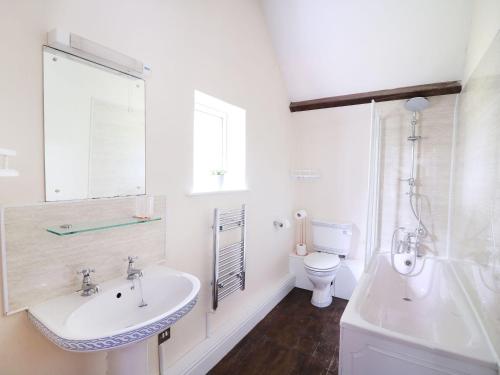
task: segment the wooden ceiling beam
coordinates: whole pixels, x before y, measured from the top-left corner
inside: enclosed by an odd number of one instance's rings
[[[444,82],[390,89],[361,93],[337,96],[296,102],[290,102],[290,111],[295,112],[312,110],[369,103],[373,100],[377,102],[406,99],[418,96],[427,97],[451,94],[456,94],[461,92],[462,87],[460,81]]]

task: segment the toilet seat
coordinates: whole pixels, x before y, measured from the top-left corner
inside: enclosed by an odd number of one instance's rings
[[[308,255],[304,258],[304,262],[305,268],[313,271],[320,272],[328,272],[334,270],[338,268],[340,264],[340,259],[338,255],[318,252],[315,252]]]

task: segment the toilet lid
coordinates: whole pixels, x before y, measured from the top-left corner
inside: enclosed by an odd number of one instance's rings
[[[322,270],[327,270],[332,269],[336,267],[340,264],[340,260],[338,256],[334,254],[323,253],[317,252],[307,255],[304,259],[304,263],[306,267]]]

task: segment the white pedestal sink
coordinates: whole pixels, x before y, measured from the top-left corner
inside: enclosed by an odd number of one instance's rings
[[[52,299],[30,308],[28,314],[31,321],[48,339],[64,350],[82,352],[111,350],[108,356],[109,374],[147,374],[147,348],[144,340],[159,333],[172,325],[190,311],[196,303],[200,285],[199,280],[194,276],[162,266],[156,265],[143,269],[143,277],[137,280],[131,281],[123,277],[100,284],[101,290],[98,294],[83,298],[78,292]],[[147,305],[141,307],[142,299]]]

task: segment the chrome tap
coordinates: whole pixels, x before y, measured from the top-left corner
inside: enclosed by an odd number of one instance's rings
[[[128,260],[127,277],[128,280],[134,280],[138,278],[143,276],[142,271],[142,270],[135,268],[134,265],[135,260],[139,258],[138,257],[128,256]]]
[[[99,285],[92,283],[90,273],[96,272],[94,271],[96,270],[88,268],[86,268],[76,273],[81,275],[82,273],[83,277],[81,288],[81,289],[77,291],[81,291],[81,296],[82,296],[86,297],[99,292]]]
[[[407,231],[405,227],[399,227],[394,231],[393,238],[393,246],[395,253],[401,254],[404,253],[410,253],[414,252],[418,258],[424,255],[421,248],[421,240],[423,236],[421,232],[421,227],[417,227],[414,231]],[[399,231],[403,234],[403,238],[395,242],[394,243],[395,235]]]

